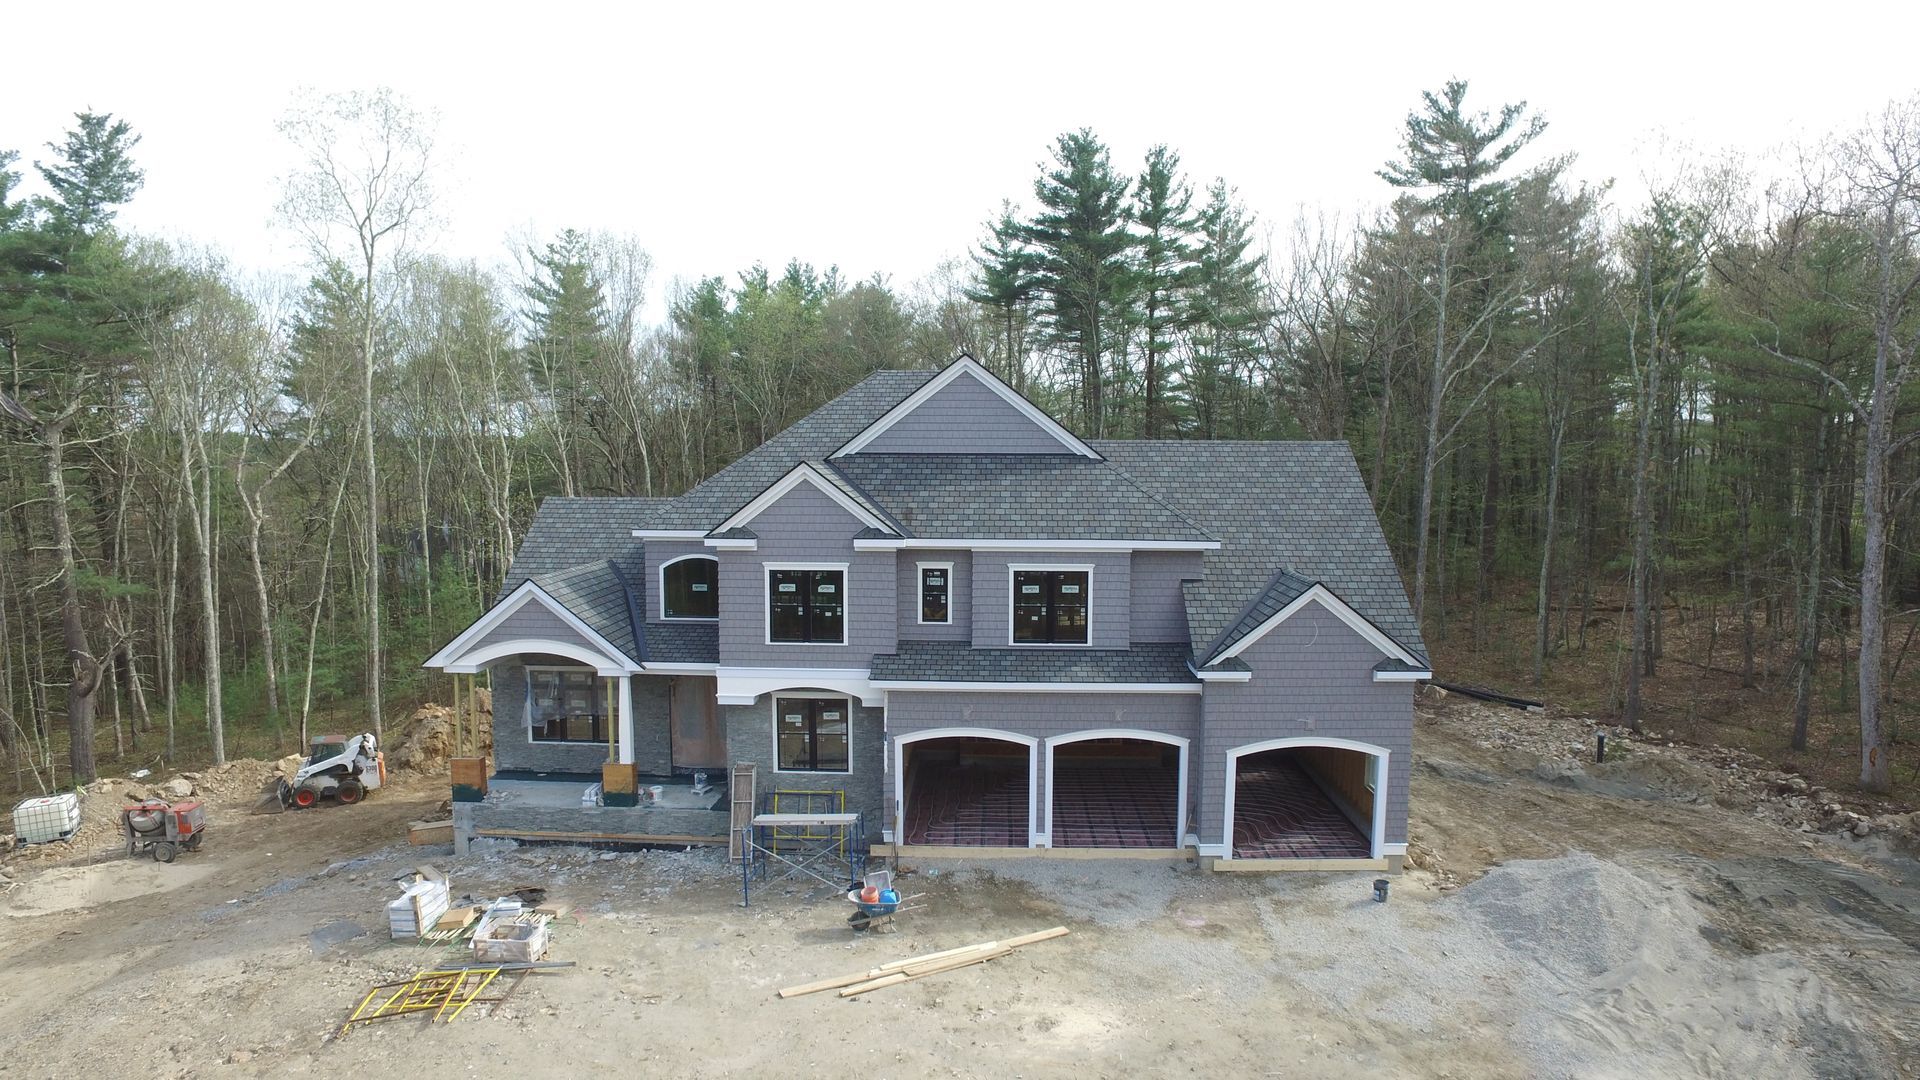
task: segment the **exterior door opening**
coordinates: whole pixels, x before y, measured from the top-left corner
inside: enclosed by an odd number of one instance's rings
[[[725,769],[728,763],[727,741],[724,721],[717,706],[717,680],[714,676],[671,676],[669,699],[669,721],[672,767],[678,771]]]
[[[1028,847],[1030,842],[1031,748],[1019,743],[979,737],[930,738],[902,745],[904,790],[904,843],[911,845],[999,847]]]
[[[1052,751],[1049,834],[1052,847],[1105,848],[1178,848],[1180,827],[1179,784],[1182,753],[1177,745],[1127,738],[1104,738],[1056,744]]]
[[[1239,859],[1314,858],[1370,858],[1375,797],[1380,783],[1377,756],[1337,747],[1303,746],[1245,754],[1237,758],[1233,802],[1233,857]]]

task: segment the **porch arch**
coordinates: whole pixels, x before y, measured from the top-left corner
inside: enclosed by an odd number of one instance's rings
[[[617,676],[629,674],[625,664],[576,644],[546,639],[518,639],[488,645],[462,654],[456,662],[448,663],[444,669],[451,673],[475,673],[492,661],[513,655],[538,654],[561,656],[594,668],[597,674],[604,676]]]
[[[1326,748],[1353,751],[1376,758],[1376,788],[1374,792],[1369,840],[1369,858],[1382,858],[1389,787],[1389,749],[1377,745],[1337,737],[1301,736],[1265,740],[1247,744],[1227,750],[1225,756],[1224,810],[1222,839],[1225,859],[1234,859],[1235,807],[1238,768],[1241,757],[1276,750],[1303,748]]]

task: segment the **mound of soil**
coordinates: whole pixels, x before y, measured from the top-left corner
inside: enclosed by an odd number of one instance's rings
[[[442,765],[454,755],[454,711],[449,707],[429,702],[417,709],[410,719],[405,732],[388,755],[389,764],[396,768],[414,770],[430,770]],[[490,755],[492,748],[492,712],[490,692],[480,688],[475,693],[475,709],[478,717],[479,755]],[[468,721],[463,717],[461,726],[468,727]],[[476,753],[475,749],[469,745],[467,753]]]

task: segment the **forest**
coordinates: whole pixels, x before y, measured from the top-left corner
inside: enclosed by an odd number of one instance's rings
[[[306,242],[306,270],[291,282],[115,226],[142,186],[138,128],[123,114],[81,111],[65,133],[15,133],[0,171],[0,750],[13,791],[86,783],[103,769],[285,754],[316,731],[384,730],[440,692],[419,662],[490,603],[534,510],[546,496],[674,495],[876,369],[937,366],[968,352],[1080,433],[1105,438],[1347,440],[1358,459],[1441,672],[1555,695],[1636,729],[1700,721],[1690,688],[1711,676],[1733,687],[1739,739],[1835,765],[1867,791],[1911,787],[1920,769],[1910,730],[1920,615],[1919,420],[1910,409],[1920,331],[1920,100],[1861,104],[1863,123],[1804,146],[1777,176],[1730,155],[1680,154],[1630,200],[1575,178],[1575,159],[1527,153],[1552,119],[1520,103],[1483,105],[1455,80],[1380,118],[1380,170],[1352,180],[1376,207],[1356,219],[1308,209],[1282,221],[1243,206],[1230,179],[1190,177],[1171,145],[1119,162],[1094,130],[1067,131],[1042,148],[1030,190],[985,193],[968,253],[907,284],[794,261],[662,285],[640,238],[579,228],[509,246],[493,265],[445,258],[420,241],[442,176],[433,118],[387,90],[314,97],[289,109],[277,133],[300,157],[281,190],[277,225]]]

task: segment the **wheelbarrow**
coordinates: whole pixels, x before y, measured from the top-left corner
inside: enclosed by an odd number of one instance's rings
[[[895,917],[902,912],[916,909],[910,902],[923,898],[925,894],[902,896],[892,886],[890,871],[882,870],[869,873],[863,880],[863,887],[848,891],[846,898],[857,909],[846,918],[849,926],[854,932],[893,932],[899,928],[893,924]]]

